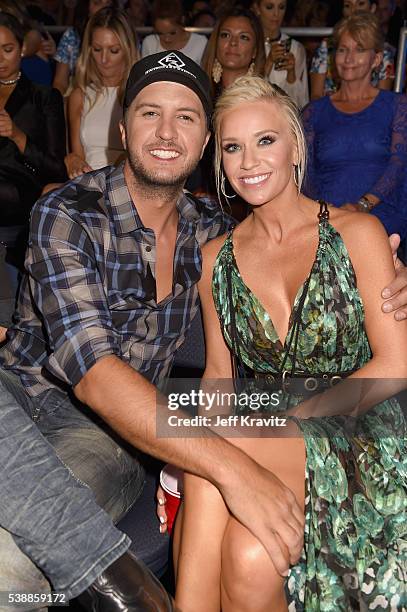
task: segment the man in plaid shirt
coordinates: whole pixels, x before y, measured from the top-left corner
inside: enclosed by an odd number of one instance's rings
[[[0,488],[2,499],[0,516],[0,591],[46,592],[49,580],[54,589],[73,597],[85,590],[109,566],[126,563],[127,538],[114,528],[103,507],[115,521],[129,509],[141,491],[144,474],[135,448],[211,480],[219,489],[233,514],[260,539],[281,569],[297,559],[302,549],[303,528],[293,494],[275,477],[234,446],[205,429],[192,438],[156,438],[156,419],[164,408],[156,405],[156,390],[169,372],[173,357],[198,309],[197,286],[201,271],[201,245],[229,229],[231,222],[213,202],[195,200],[183,192],[183,184],[198,162],[209,137],[208,124],[211,112],[210,88],[205,73],[180,52],[165,52],[140,60],[130,73],[124,100],[125,116],[122,134],[129,158],[122,166],[87,173],[41,199],[33,209],[26,267],[28,273],[21,287],[17,318],[1,355],[0,386]],[[119,610],[150,610],[138,601]]]

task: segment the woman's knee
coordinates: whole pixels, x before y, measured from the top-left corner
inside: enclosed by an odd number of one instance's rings
[[[266,551],[260,542],[245,528],[238,523],[235,519],[231,519],[225,534],[222,546],[222,587],[223,597],[228,603],[228,608],[250,612],[272,609],[276,611],[285,603],[284,590],[284,579],[278,575]]]

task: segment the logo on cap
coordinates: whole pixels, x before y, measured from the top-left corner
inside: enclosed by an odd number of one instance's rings
[[[185,64],[177,54],[173,52],[170,53],[160,60],[158,62],[162,67],[167,68],[172,68],[181,69]]]

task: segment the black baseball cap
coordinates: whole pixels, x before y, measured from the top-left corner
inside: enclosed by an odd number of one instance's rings
[[[123,105],[124,111],[129,107],[136,96],[143,88],[150,84],[161,81],[169,81],[181,84],[191,89],[198,96],[202,103],[209,124],[211,118],[213,107],[209,77],[199,65],[180,51],[165,51],[144,57],[133,65],[129,74],[126,86]]]

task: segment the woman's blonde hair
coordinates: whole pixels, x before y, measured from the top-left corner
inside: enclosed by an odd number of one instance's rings
[[[94,105],[104,86],[91,51],[93,33],[98,28],[105,28],[110,30],[116,35],[119,40],[124,53],[125,65],[120,83],[118,87],[118,97],[121,104],[122,102],[126,83],[130,70],[134,63],[140,59],[137,44],[137,34],[133,29],[125,12],[111,6],[107,6],[94,14],[89,20],[84,32],[82,45],[76,68],[75,77],[76,86],[80,88],[86,97],[87,93],[86,88],[89,87],[97,93],[93,100],[89,95],[90,108]]]
[[[280,88],[257,76],[241,76],[231,86],[225,89],[218,99],[215,108],[213,119],[215,134],[215,176],[218,195],[221,200],[222,173],[222,151],[220,129],[222,115],[227,111],[245,102],[254,102],[261,100],[272,102],[277,105],[286,119],[297,151],[297,162],[295,172],[295,180],[299,193],[303,182],[306,170],[307,148],[305,137],[298,109],[294,101]]]
[[[333,39],[335,49],[339,46],[341,37],[346,33],[350,35],[360,46],[366,49],[372,49],[377,53],[382,52],[384,48],[384,39],[378,18],[374,13],[366,12],[356,12],[350,16],[339,21],[335,26],[333,32]]]
[[[237,6],[223,15],[216,24],[212,32],[206,47],[201,63],[202,67],[208,75],[211,83],[212,95],[215,98],[215,85],[212,73],[216,56],[218,40],[220,32],[226,20],[232,17],[242,17],[248,20],[255,35],[255,44],[256,54],[254,58],[254,74],[260,76],[264,76],[265,60],[265,51],[263,30],[259,19],[253,11]]]

